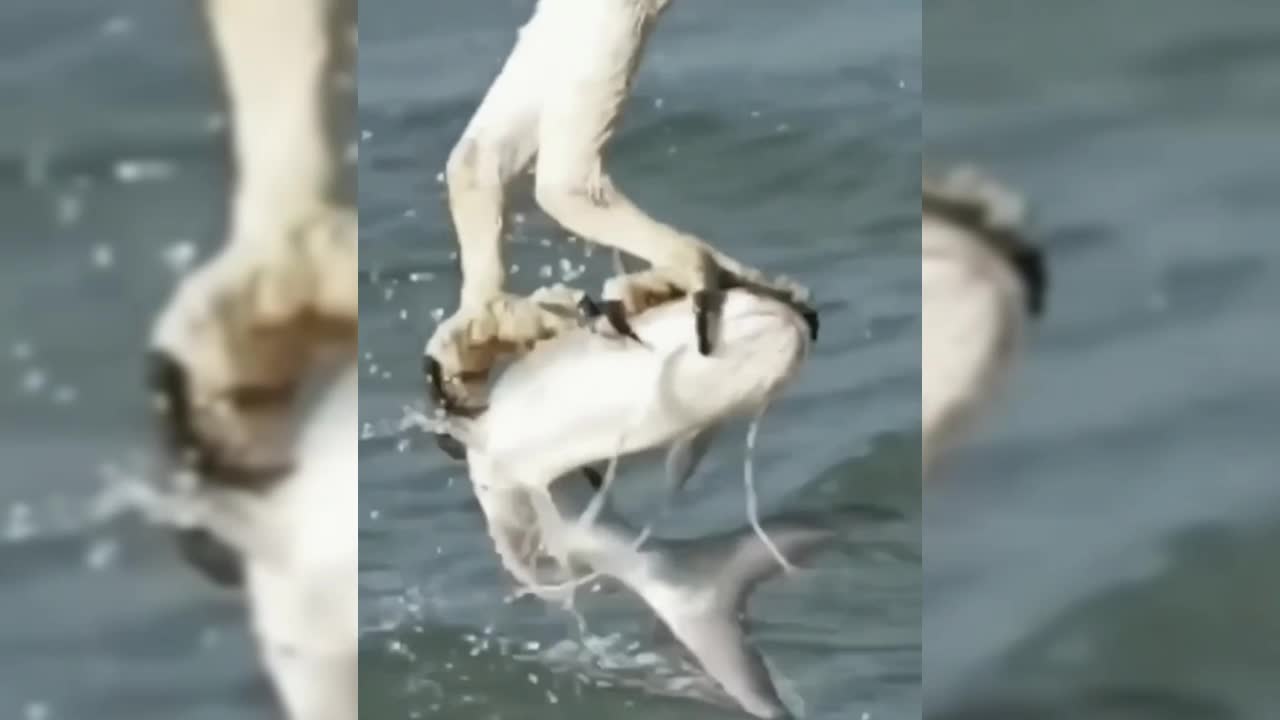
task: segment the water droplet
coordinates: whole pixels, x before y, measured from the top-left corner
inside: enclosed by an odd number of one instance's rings
[[[195,260],[197,253],[197,246],[192,240],[177,240],[168,246],[163,253],[163,259],[166,265],[176,274],[181,274],[188,270]]]
[[[46,386],[48,379],[46,374],[42,371],[38,369],[30,369],[22,376],[21,385],[23,391],[29,394],[34,394],[39,392]]]
[[[83,201],[78,195],[67,193],[57,195],[55,209],[55,218],[60,227],[70,227],[76,224],[83,215]]]
[[[139,159],[135,160],[122,160],[117,162],[112,170],[117,181],[126,184],[130,184],[167,179],[174,174],[175,166],[168,161]]]
[[[135,29],[135,24],[132,19],[124,16],[113,16],[103,23],[101,27],[101,34],[108,37],[118,37],[130,34]]]
[[[102,244],[98,244],[92,250],[92,262],[95,267],[99,269],[109,269],[114,263],[114,253],[113,249],[110,245]]]
[[[21,541],[31,537],[35,534],[35,527],[30,506],[20,502],[9,507],[4,530],[4,538],[9,541]]]
[[[92,543],[86,552],[85,559],[86,566],[92,570],[100,571],[112,566],[119,554],[119,545],[114,539],[99,539]]]

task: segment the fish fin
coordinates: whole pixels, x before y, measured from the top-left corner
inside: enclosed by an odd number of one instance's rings
[[[752,590],[760,583],[778,573],[780,568],[773,555],[749,526],[728,535],[689,542],[681,551],[692,572],[679,574],[685,584],[690,577],[698,579],[691,591],[698,594],[708,592],[716,601],[708,603],[683,603],[663,608],[663,619],[671,632],[698,662],[702,669],[748,712],[759,718],[785,718],[791,716],[779,696],[761,654],[748,642],[741,617]],[[774,521],[765,523],[775,544],[791,557],[800,558],[814,553],[835,535],[829,528],[815,522]]]
[[[665,467],[667,485],[665,502],[670,503],[676,494],[682,490],[706,454],[719,429],[719,425],[710,425],[699,430],[689,433],[672,444],[666,456]]]
[[[727,591],[720,596],[734,613],[743,609],[750,593],[755,586],[779,573],[782,569],[772,552],[751,527],[746,527],[730,536],[736,541],[733,553],[720,572],[722,576],[718,581],[718,588]],[[790,558],[802,560],[821,550],[835,535],[832,529],[822,521],[794,518],[787,519],[776,518],[762,525],[778,549]]]

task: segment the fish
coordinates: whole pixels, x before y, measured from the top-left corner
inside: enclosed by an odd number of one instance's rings
[[[1044,314],[1049,277],[1044,253],[1025,238],[1025,208],[1021,197],[974,169],[961,167],[939,176],[924,175],[922,223],[922,461],[925,476],[929,475],[938,458],[969,435],[977,419],[988,412],[1018,361],[1029,325]]]
[[[787,304],[740,289],[726,290],[713,333],[714,352],[703,356],[698,350],[690,298],[657,306],[635,317],[630,325],[642,342],[600,334],[588,328],[573,329],[536,347],[501,372],[490,391],[487,411],[476,417],[448,416],[443,421],[445,431],[465,448],[468,467],[484,466],[486,476],[533,490],[534,505],[544,514],[553,514],[546,497],[551,482],[598,461],[669,446],[667,498],[680,489],[704,456],[717,429],[729,419],[751,417],[755,428],[762,413],[796,374],[810,351],[810,331],[805,319]],[[785,569],[789,563],[763,532],[755,511],[754,479],[749,461],[743,465],[750,521]],[[754,447],[754,429],[747,440]]]
[[[749,529],[693,540],[662,540],[628,524],[608,503],[614,463],[622,456],[668,446],[666,494],[676,493],[693,472],[721,424],[734,417],[757,417],[795,375],[809,351],[810,336],[804,319],[787,305],[741,290],[726,292],[711,356],[699,355],[688,302],[674,302],[645,312],[632,321],[639,341],[603,336],[586,328],[570,332],[532,350],[505,370],[491,389],[487,411],[475,418],[446,418],[445,429],[465,447],[469,475],[494,546],[504,567],[521,585],[545,599],[570,599],[575,588],[600,575],[639,595],[654,614],[663,633],[676,640],[741,709],[760,719],[789,717],[760,655],[748,643],[739,617],[754,586],[791,565],[778,557],[809,557],[831,537],[831,530],[812,517],[762,522],[752,516]],[[602,478],[596,464],[608,460],[610,465]]]
[[[213,482],[200,482],[182,498],[184,520],[179,535],[187,551],[207,564],[196,563],[221,583],[242,589],[259,655],[279,699],[290,720],[353,720],[357,719],[358,619],[357,477],[358,373],[353,364],[317,379],[298,412],[298,428],[292,442],[292,467],[262,491]]]

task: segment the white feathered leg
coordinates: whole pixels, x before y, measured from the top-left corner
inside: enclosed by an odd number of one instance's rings
[[[457,235],[462,272],[461,305],[482,305],[504,291],[505,277],[502,238],[505,220],[505,190],[511,179],[528,167],[536,151],[541,88],[550,81],[540,60],[548,40],[538,34],[539,17],[537,12],[521,30],[511,53],[449,156],[446,173],[450,210]]]
[[[787,301],[806,301],[807,290],[784,280],[768,280],[760,273],[715,250],[704,240],[652,218],[632,202],[612,181],[603,165],[602,153],[615,131],[649,35],[665,4],[632,0],[544,0],[546,27],[574,41],[554,44],[552,59],[554,83],[547,83],[541,126],[535,191],[538,204],[566,229],[587,239],[648,261],[654,268],[612,279],[605,285],[605,299],[620,301],[631,315],[682,294],[716,287],[722,282],[721,269],[736,280]]]
[[[502,239],[506,183],[537,154],[535,197],[541,207],[566,229],[586,239],[647,260],[654,268],[609,279],[603,291],[613,326],[627,333],[625,317],[685,294],[726,285],[743,285],[784,301],[806,304],[809,291],[784,279],[766,280],[763,275],[714,250],[701,239],[650,218],[615,187],[602,167],[601,154],[613,132],[648,34],[667,3],[663,0],[540,0],[497,79],[450,156],[446,172],[452,217],[458,237],[463,282],[459,310],[437,328],[424,351],[434,399],[452,413],[473,414],[483,406],[484,382],[499,356],[521,352],[575,324],[574,319],[504,294],[505,276]],[[705,344],[705,303],[699,303],[699,345]]]
[[[614,185],[603,166],[602,154],[617,125],[648,36],[658,15],[647,3],[633,0],[542,0],[546,30],[574,40],[553,45],[547,62],[554,81],[545,84],[545,103],[540,130],[535,192],[539,205],[566,229],[591,241],[612,247],[650,262],[663,273],[641,273],[634,291],[624,283],[612,283],[608,289],[633,312],[639,311],[640,294],[660,295],[669,300],[671,289],[686,291],[706,287],[708,246],[699,239],[651,218],[636,206]]]
[[[235,167],[230,238],[219,253],[183,281],[153,327],[153,379],[177,452],[200,455],[199,466],[231,461],[240,465],[272,466],[285,436],[292,395],[303,369],[326,347],[354,348],[358,306],[356,229],[351,168],[344,151],[353,116],[354,0],[206,0],[209,26],[230,105]]]
[[[436,329],[424,349],[435,399],[450,410],[470,409],[482,405],[488,371],[502,355],[517,353],[575,324],[575,305],[581,294],[557,290],[550,296],[523,298],[504,293],[506,274],[503,243],[507,187],[513,178],[528,168],[537,149],[543,87],[555,78],[549,75],[546,60],[550,46],[566,39],[553,37],[543,30],[544,18],[541,6],[521,29],[512,52],[449,156],[446,175],[450,211],[457,237],[462,278],[459,309]]]

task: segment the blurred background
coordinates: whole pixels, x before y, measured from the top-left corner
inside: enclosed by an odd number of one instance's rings
[[[24,720],[199,720],[275,718],[269,689],[260,678],[238,597],[216,590],[179,560],[168,532],[141,520],[133,510],[142,500],[152,443],[141,359],[149,325],[181,273],[221,243],[226,196],[225,119],[198,3],[169,3],[150,0],[6,0],[0,7],[0,311],[0,615],[0,717]]]
[[[925,715],[942,719],[1211,720],[1275,718],[1280,701],[1280,450],[1276,434],[1280,424],[1280,245],[1273,240],[1280,218],[1276,128],[1280,126],[1280,6],[1266,0],[1211,4],[1189,0],[1086,0],[1070,3],[1029,3],[1016,0],[953,0],[925,5],[925,157],[931,162],[976,161],[1028,194],[1038,212],[1035,229],[1049,251],[1053,274],[1048,316],[1004,408],[977,445],[958,456],[947,479],[925,493]]]
[[[764,0],[674,2],[655,30],[623,125],[610,152],[610,171],[640,206],[770,273],[787,273],[812,286],[822,309],[822,336],[801,374],[763,420],[756,476],[766,511],[821,507],[846,519],[844,535],[811,575],[764,584],[751,607],[754,635],[787,695],[799,696],[809,718],[906,720],[920,717],[919,273],[920,5],[892,0],[815,0],[797,8]],[[361,715],[376,718],[535,719],[568,717],[703,720],[741,717],[698,702],[658,697],[651,685],[684,681],[672,659],[653,651],[646,614],[634,604],[587,600],[588,635],[580,639],[569,615],[533,602],[503,603],[513,584],[498,566],[463,466],[449,462],[412,420],[425,405],[420,353],[438,321],[454,309],[459,282],[441,175],[448,155],[533,9],[531,0],[442,3],[382,0],[361,6],[360,92],[361,334]],[[563,280],[596,294],[608,265],[607,254],[570,242],[533,207],[528,187],[514,190],[509,258],[513,291]],[[726,431],[692,482],[667,533],[693,536],[745,525],[741,470],[744,429]],[[615,491],[632,518],[640,518],[656,498],[643,479],[623,476]]]

